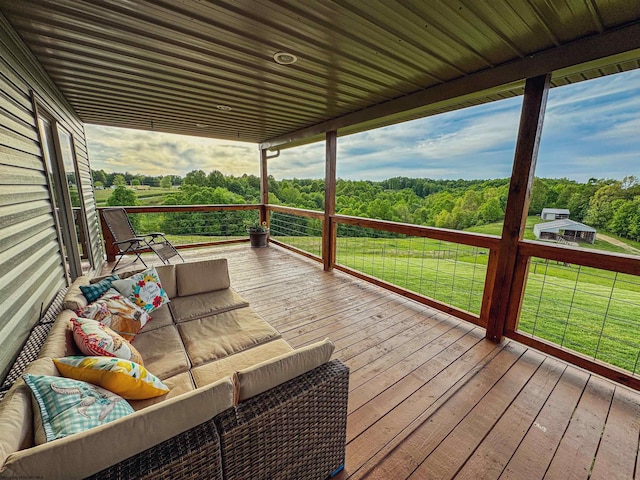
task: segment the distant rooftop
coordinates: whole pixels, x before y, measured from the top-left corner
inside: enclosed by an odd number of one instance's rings
[[[562,230],[580,231],[587,232],[594,232],[598,231],[592,227],[573,220],[567,219],[561,219],[552,221],[541,223],[534,226],[534,232],[550,232],[557,233]]]

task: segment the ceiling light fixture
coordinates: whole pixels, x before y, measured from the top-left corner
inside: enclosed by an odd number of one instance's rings
[[[231,111],[232,109],[233,108],[227,105],[218,105],[215,107],[219,110],[224,111]]]
[[[279,64],[284,65],[289,65],[295,63],[297,60],[297,56],[293,54],[286,52],[276,52],[273,56],[274,61]]]

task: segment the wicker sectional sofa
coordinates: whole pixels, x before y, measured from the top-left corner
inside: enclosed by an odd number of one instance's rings
[[[136,412],[91,430],[35,446],[31,391],[20,378],[0,403],[0,478],[83,478],[252,479],[324,479],[339,471],[344,463],[349,369],[338,360],[329,360],[334,347],[328,340],[296,351],[231,288],[225,259],[157,267],[157,272],[171,302],[152,313],[152,319],[140,332],[132,343],[142,355],[146,368],[172,389],[167,395],[147,400],[128,401]],[[78,354],[69,327],[74,310],[64,309],[57,317],[37,360],[26,371],[35,375],[59,375],[52,358]],[[81,276],[68,290],[63,306],[71,307],[85,303],[78,286],[90,281]]]

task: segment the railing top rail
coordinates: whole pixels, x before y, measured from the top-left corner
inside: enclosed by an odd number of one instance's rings
[[[324,219],[324,213],[317,211],[285,206],[277,205],[272,205],[270,204],[266,206],[268,210],[281,213],[285,213],[302,216],[310,218],[319,219]]]
[[[606,252],[583,248],[554,244],[556,245],[547,244],[542,242],[527,240],[523,240],[519,242],[518,254],[530,257],[537,257],[606,270],[640,276],[640,256],[636,256],[627,254],[620,253]]]
[[[148,206],[123,206],[128,213],[159,213],[172,212],[176,213],[185,212],[206,212],[229,211],[256,210],[260,209],[260,204],[220,204],[218,205],[170,205]],[[113,207],[102,206],[97,208],[100,210]]]
[[[412,236],[425,237],[438,240],[491,249],[497,249],[501,240],[498,236],[460,231],[408,224],[390,221],[348,216],[336,214],[330,216],[334,221],[338,223],[351,225],[374,229],[382,230],[394,233],[399,233]]]

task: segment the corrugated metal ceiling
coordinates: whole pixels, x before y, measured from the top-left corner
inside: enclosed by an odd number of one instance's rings
[[[640,0],[397,0],[245,0],[216,2],[163,0],[0,0],[0,9],[34,53],[84,122],[254,142],[263,142],[361,111],[363,117],[339,130],[342,134],[520,94],[521,82],[427,105],[417,104],[403,112],[367,111],[373,107],[526,58],[539,52],[549,52],[580,39],[600,36],[621,26],[637,24],[640,19]],[[555,86],[638,67],[638,50],[607,62],[598,62],[556,73]],[[271,57],[280,50],[296,54],[298,62],[290,66],[277,65]],[[218,105],[231,106],[231,111],[219,110]]]

